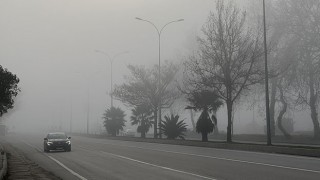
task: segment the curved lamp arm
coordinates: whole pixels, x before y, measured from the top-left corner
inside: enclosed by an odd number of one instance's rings
[[[150,23],[156,30],[159,36],[160,36],[164,28],[168,25],[172,23],[177,22],[184,21],[184,19],[180,19],[172,21],[169,22],[164,25],[160,30],[159,32],[159,30],[155,24],[148,20],[143,19],[138,17],[134,18],[141,21],[144,21]]]

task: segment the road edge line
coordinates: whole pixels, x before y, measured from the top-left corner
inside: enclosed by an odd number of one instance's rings
[[[82,180],[87,180],[87,179],[75,172],[69,168],[59,161],[52,157],[48,155],[46,156],[48,157],[62,167],[68,171],[75,176]]]
[[[32,145],[26,142],[22,142],[29,146],[35,149],[39,152],[41,153],[52,160],[59,165],[68,171],[73,175],[77,177],[82,180],[88,180],[82,176],[81,175],[77,173],[72,170],[56,159],[48,155],[43,153],[39,148]]]

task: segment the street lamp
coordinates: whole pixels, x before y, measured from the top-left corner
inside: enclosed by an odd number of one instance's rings
[[[141,21],[144,21],[152,25],[156,30],[158,34],[158,53],[159,58],[158,62],[159,66],[158,79],[158,85],[159,103],[158,107],[159,113],[159,121],[158,123],[160,127],[161,121],[161,101],[160,82],[161,74],[160,69],[161,65],[160,63],[161,57],[160,59],[161,52],[160,54],[161,42],[161,34],[164,28],[168,25],[172,23],[183,21],[184,21],[184,19],[180,19],[172,21],[171,21],[167,23],[159,30],[155,24],[148,20],[143,19],[138,17],[134,18]],[[154,137],[156,138],[157,137],[156,130],[156,122],[155,125],[155,133]],[[159,129],[159,135],[160,139],[162,137],[161,133],[161,129]]]
[[[83,76],[85,76],[86,80],[87,78],[87,106],[86,123],[86,133],[89,134],[89,129],[90,113],[90,85],[89,87],[90,83],[90,75],[91,74],[87,73]],[[71,111],[70,118],[70,133],[72,130],[72,117],[73,119],[72,115],[73,111],[72,113],[72,94],[71,97],[71,103],[70,107]],[[84,75],[83,74],[81,72],[76,72],[76,74]],[[93,73],[97,73],[100,71],[97,71]]]
[[[263,0],[263,15],[264,39],[264,46],[265,64],[265,85],[266,103],[266,112],[267,130],[267,145],[272,145],[271,142],[271,135],[270,118],[269,101],[269,95],[268,78],[268,68],[267,55],[267,51],[266,34],[266,25],[265,8],[265,0]]]
[[[111,57],[105,52],[100,50],[95,50],[95,52],[100,53],[106,56],[110,63],[110,79],[111,77],[110,84],[110,93],[111,103],[111,107],[113,107],[113,97],[112,93],[113,87],[113,75],[112,71],[113,67],[112,69],[113,64],[113,60],[117,57],[124,54],[128,53],[128,51],[126,51],[118,53]]]
[[[71,134],[72,132],[72,124],[73,114],[73,110],[72,107],[73,109],[72,105],[73,101],[72,103],[73,97],[72,99],[72,94],[71,92],[70,99],[70,119],[69,124],[70,122],[69,126],[69,130]]]

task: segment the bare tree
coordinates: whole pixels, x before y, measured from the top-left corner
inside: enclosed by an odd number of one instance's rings
[[[298,41],[295,35],[289,29],[296,27],[289,25],[285,9],[289,8],[284,6],[290,1],[286,2],[282,0],[269,0],[266,7],[268,22],[267,26],[268,32],[268,41],[269,53],[268,57],[270,84],[270,113],[271,135],[275,136],[276,128],[276,124],[285,136],[289,139],[290,135],[282,125],[282,120],[285,118],[287,110],[295,107],[294,98],[296,95],[294,91],[293,82],[296,81],[297,73],[296,66],[297,62],[297,52],[299,52]],[[251,17],[253,22],[259,22],[262,15],[260,8],[261,8],[260,2],[252,2],[250,11],[253,10],[253,17]],[[261,96],[260,98],[252,100],[257,102],[262,101]],[[258,91],[259,94],[264,94],[264,91]],[[264,105],[262,109],[263,112],[265,108]]]
[[[317,0],[311,0],[307,1],[301,0],[286,0],[284,1],[279,1],[279,9],[281,17],[279,20],[282,25],[286,27],[287,33],[291,35],[292,41],[295,41],[296,46],[294,54],[297,59],[295,63],[295,68],[296,74],[294,82],[295,91],[298,96],[298,103],[307,107],[310,109],[311,117],[314,128],[314,138],[320,138],[320,129],[319,125],[318,112],[320,89],[320,2]]]
[[[203,36],[198,38],[200,49],[198,53],[190,57],[190,61],[186,62],[186,67],[185,76],[187,77],[184,83],[187,84],[196,90],[205,89],[212,89],[216,91],[221,99],[224,100],[227,106],[228,116],[227,139],[227,143],[232,141],[231,133],[233,104],[248,87],[262,80],[261,63],[262,50],[261,41],[261,34],[257,33],[246,26],[246,12],[242,11],[231,1],[226,4],[222,0],[218,0],[216,4],[216,11],[210,13],[206,24],[202,28]]]

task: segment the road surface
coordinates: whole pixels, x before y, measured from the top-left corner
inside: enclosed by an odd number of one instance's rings
[[[78,179],[87,180],[112,179],[129,180],[139,180],[143,179],[152,180],[161,180],[165,179],[172,180],[193,180],[197,179],[220,180],[237,180],[241,179],[248,180],[277,180],[302,180],[320,180],[320,158],[313,158],[285,155],[261,153],[197,147],[160,144],[139,142],[131,142],[74,136],[72,138],[72,152],[57,152],[43,153],[43,139],[46,134],[38,135],[21,135],[13,134],[6,137],[6,141],[18,150],[22,152],[26,157],[38,164],[45,169],[66,180]]]

